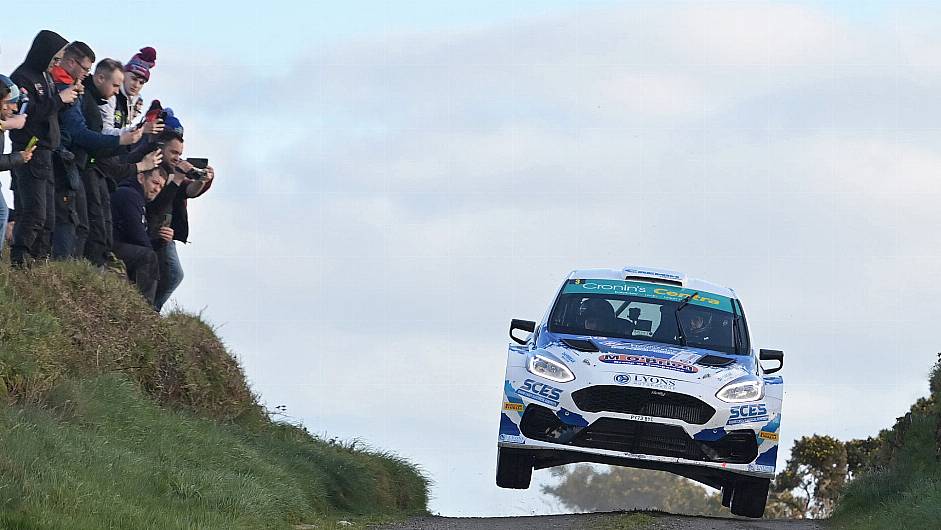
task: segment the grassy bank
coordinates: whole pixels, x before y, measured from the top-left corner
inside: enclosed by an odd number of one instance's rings
[[[195,316],[180,313],[157,317],[120,278],[100,275],[81,264],[55,264],[15,273],[0,265],[0,527],[29,529],[80,528],[284,528],[358,516],[399,516],[426,510],[427,482],[412,464],[389,454],[328,442],[298,427],[271,422],[248,387],[239,365],[205,323]]]
[[[941,421],[941,361],[935,367],[931,376],[931,396],[916,403],[909,414],[899,419],[895,426],[880,433],[878,437],[878,450],[872,457],[872,464],[847,486],[830,521],[832,527],[844,529],[881,529],[899,527],[934,529],[941,528],[941,441]]]

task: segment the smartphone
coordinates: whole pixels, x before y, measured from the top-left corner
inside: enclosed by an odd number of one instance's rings
[[[206,169],[208,165],[208,158],[188,158],[185,160],[195,167],[199,169]]]
[[[29,141],[26,146],[24,150],[29,151],[34,148],[37,144],[39,140],[36,136],[33,136]]]
[[[18,114],[26,114],[26,112],[29,102],[30,101],[26,100],[20,106],[18,112]]]

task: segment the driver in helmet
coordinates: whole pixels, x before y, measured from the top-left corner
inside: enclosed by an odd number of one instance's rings
[[[591,331],[610,331],[615,317],[613,308],[610,303],[603,299],[593,298],[586,298],[579,304],[578,311],[578,321],[584,329]]]
[[[687,340],[694,340],[698,342],[702,342],[709,339],[709,335],[712,317],[707,313],[693,309],[686,316],[686,325],[684,330]]]

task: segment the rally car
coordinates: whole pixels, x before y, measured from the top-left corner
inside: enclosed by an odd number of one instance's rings
[[[668,471],[722,490],[722,503],[738,516],[762,517],[771,480],[775,475],[784,380],[771,374],[783,368],[783,351],[753,349],[742,305],[733,290],[677,272],[651,268],[575,270],[564,281],[549,311],[540,323],[515,319],[511,322],[509,347],[498,441],[497,485],[504,488],[527,489],[534,470],[578,462],[589,462]],[[766,368],[759,361],[770,361],[773,366]]]

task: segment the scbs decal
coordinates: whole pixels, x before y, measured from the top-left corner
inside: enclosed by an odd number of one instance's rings
[[[766,404],[758,404],[742,405],[731,407],[730,412],[730,417],[726,425],[732,425],[751,422],[768,421],[767,410]]]
[[[558,406],[562,394],[562,390],[543,383],[538,382],[527,378],[524,382],[522,387],[517,390],[518,394],[540,402],[554,406]]]

